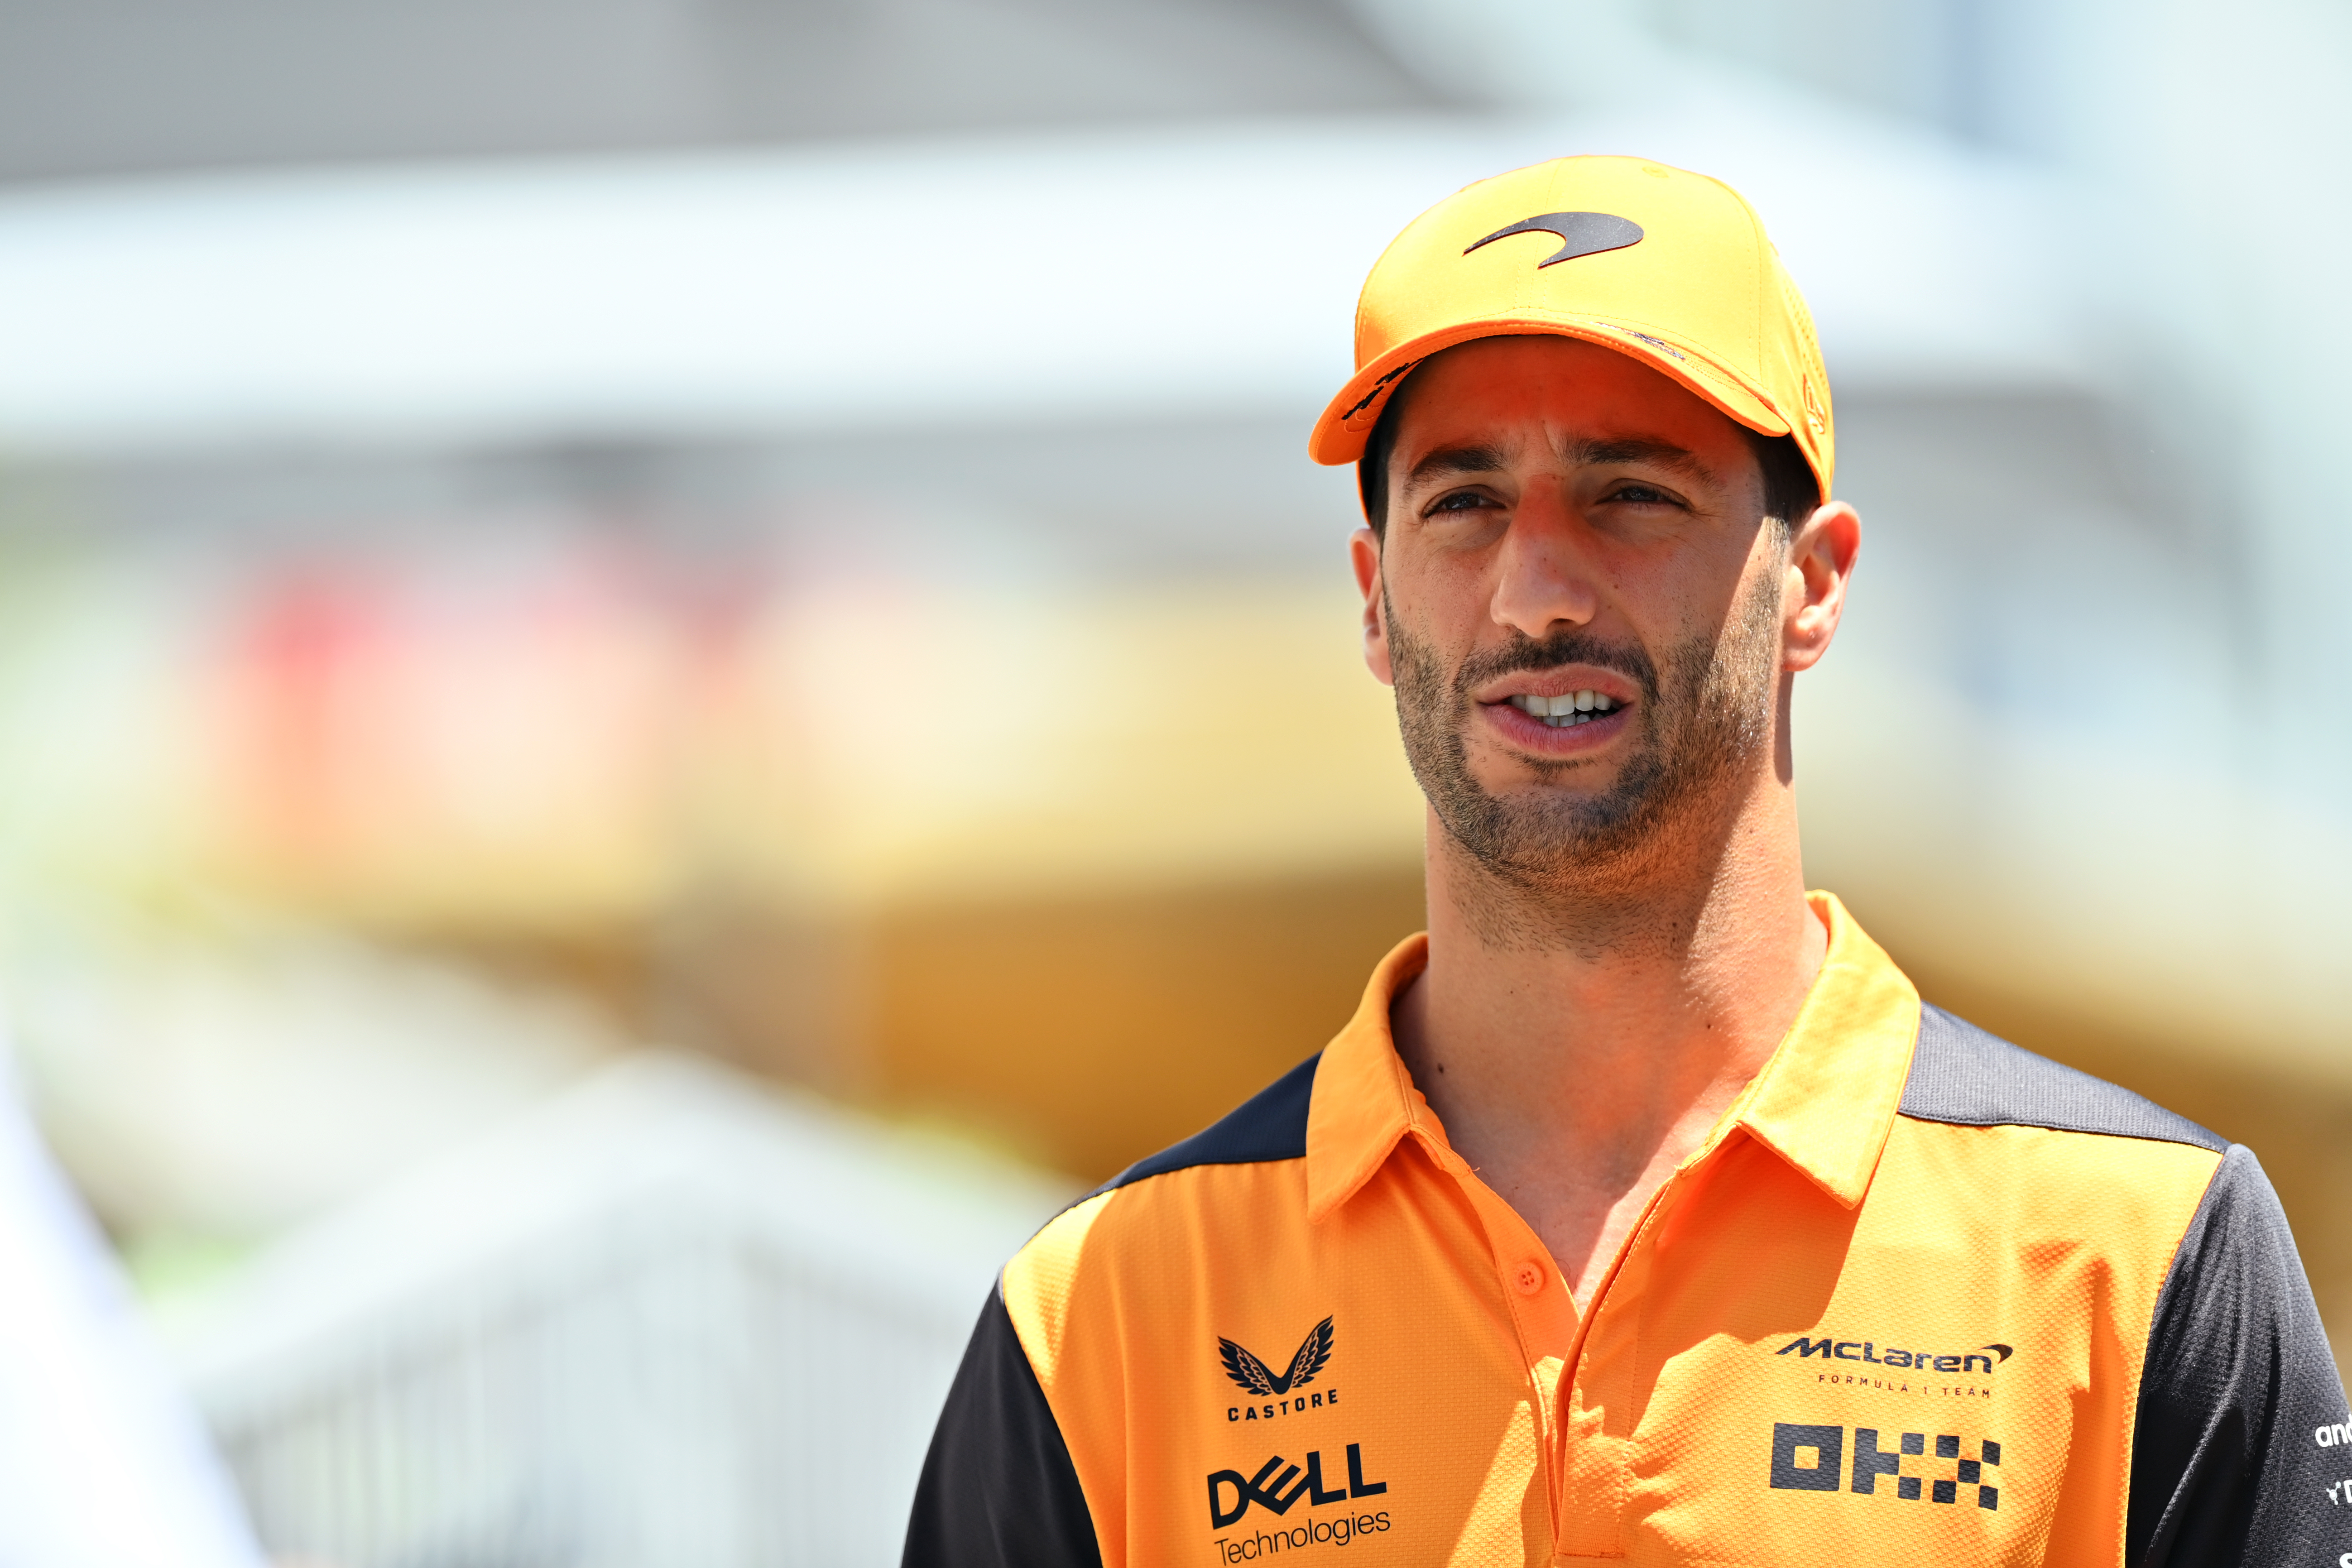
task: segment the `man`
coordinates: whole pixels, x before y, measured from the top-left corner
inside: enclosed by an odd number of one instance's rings
[[[2351,1419],[2279,1207],[2252,1155],[2143,1100],[2018,1050],[1929,1005],[1835,900],[1802,887],[1789,723],[1793,679],[1829,649],[1858,554],[1860,521],[1832,494],[1832,406],[1807,310],[1746,203],[1716,181],[1640,160],[1577,157],[1472,185],[1412,224],[1372,270],[1358,317],[1357,371],[1313,434],[1318,460],[1359,461],[1368,526],[1352,541],[1369,665],[1394,688],[1407,752],[1426,796],[1429,929],[1381,962],[1356,1016],[1326,1049],[1212,1129],[1141,1163],[1055,1220],[1007,1267],[966,1356],[926,1466],[906,1552],[908,1564],[1232,1563],[1297,1552],[1339,1563],[2352,1566]]]

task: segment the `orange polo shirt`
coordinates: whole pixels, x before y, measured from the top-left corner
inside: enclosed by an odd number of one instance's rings
[[[1776,1054],[1653,1199],[1581,1312],[1539,1237],[1458,1157],[1391,1044],[1389,1003],[1426,961],[1425,938],[1408,940],[1379,965],[1356,1016],[1325,1050],[1214,1128],[1141,1164],[1055,1219],[1007,1265],[940,1423],[908,1536],[908,1563],[1098,1563],[1118,1568],[1250,1562],[1654,1564],[2336,1563],[2352,1545],[2352,1479],[2332,1495],[2324,1429],[2348,1415],[2274,1199],[2249,1154],[2140,1099],[2021,1051],[1932,1008],[1832,896],[1814,896],[1831,936],[1823,969]]]

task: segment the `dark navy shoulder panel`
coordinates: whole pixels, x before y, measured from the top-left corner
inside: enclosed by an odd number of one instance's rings
[[[1199,1165],[1255,1163],[1299,1159],[1305,1156],[1308,1110],[1314,1078],[1319,1059],[1320,1052],[1295,1068],[1231,1113],[1202,1131],[1137,1163],[1096,1190],[1104,1193],[1149,1177]]]
[[[2252,1153],[2240,1146],[2226,1153],[2178,1247],[2154,1312],[2139,1390],[2129,1484],[2125,1562],[2134,1568],[2260,1568],[2352,1562],[2352,1521],[2336,1500],[2345,1463],[2331,1453],[2347,1416],[2346,1395],[2284,1214]]]
[[[2013,1125],[2183,1143],[2222,1153],[2230,1147],[2225,1140],[2132,1092],[2024,1050],[1935,1006],[1923,1003],[1917,1041],[1899,1112],[1915,1120],[1968,1126]]]
[[[991,1294],[949,1393],[921,1469],[901,1559],[903,1568],[1102,1568],[1103,1559],[1090,1510],[1066,1443],[1002,1298],[1001,1289]]]

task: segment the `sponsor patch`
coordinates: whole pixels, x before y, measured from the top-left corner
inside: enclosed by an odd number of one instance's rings
[[[1990,1438],[1979,1441],[1975,1457],[1963,1457],[1966,1445],[1958,1435],[1935,1435],[1931,1458],[1927,1433],[1883,1434],[1879,1428],[1854,1428],[1850,1446],[1843,1426],[1777,1422],[1773,1427],[1769,1474],[1771,1489],[1850,1493],[1868,1496],[1891,1495],[1901,1500],[1951,1504],[1969,1502],[1984,1510],[2000,1508],[1997,1471],[2002,1464],[2002,1445]],[[1895,1439],[1891,1447],[1881,1446],[1890,1435]],[[1882,1493],[1881,1479],[1894,1483]]]

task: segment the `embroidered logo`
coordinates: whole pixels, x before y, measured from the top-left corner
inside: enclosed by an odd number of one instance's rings
[[[1260,1395],[1280,1397],[1311,1384],[1331,1357],[1334,1338],[1333,1319],[1328,1316],[1314,1327],[1291,1358],[1286,1370],[1277,1375],[1258,1358],[1234,1342],[1220,1337],[1218,1342],[1223,1366],[1227,1376],[1243,1389]]]
[[[1328,1488],[1321,1450],[1309,1453],[1304,1469],[1277,1455],[1265,1461],[1253,1477],[1244,1478],[1237,1469],[1220,1470],[1206,1477],[1212,1529],[1225,1529],[1242,1519],[1255,1504],[1280,1517],[1305,1497],[1312,1508],[1387,1494],[1388,1482],[1366,1480],[1360,1444],[1345,1445],[1347,1485]],[[1388,1529],[1387,1515],[1381,1514],[1376,1526],[1369,1518],[1360,1526],[1361,1531]],[[1226,1501],[1225,1489],[1232,1489],[1232,1501]],[[1318,1537],[1328,1540],[1328,1531]]]
[[[1883,1477],[1895,1481],[1894,1495],[1902,1500],[1927,1500],[1947,1505],[1960,1502],[1964,1487],[1977,1508],[1992,1511],[2000,1507],[2000,1490],[1988,1468],[1997,1470],[2002,1463],[2002,1445],[1990,1438],[1979,1442],[1977,1458],[1962,1458],[1963,1441],[1958,1435],[1937,1435],[1934,1461],[1927,1460],[1927,1434],[1901,1433],[1895,1447],[1881,1449],[1879,1428],[1855,1429],[1848,1490],[1860,1495],[1881,1495],[1876,1483]],[[1837,1492],[1844,1480],[1845,1429],[1839,1426],[1778,1423],[1774,1425],[1769,1483],[1773,1489]],[[1917,1457],[1923,1468],[1935,1471],[1949,1466],[1949,1476],[1904,1474],[1906,1457]]]
[[[1948,1373],[1973,1373],[1980,1368],[1987,1375],[2015,1353],[2014,1347],[2000,1343],[1987,1343],[1975,1352],[1958,1354],[1939,1354],[1893,1347],[1881,1352],[1878,1342],[1835,1342],[1832,1337],[1799,1336],[1775,1352],[1778,1356],[1794,1354],[1801,1360],[1811,1357],[1865,1363],[1878,1366]]]
[[[1642,226],[1616,215],[1590,212],[1567,212],[1538,215],[1495,231],[1465,248],[1465,256],[1497,240],[1522,233],[1549,232],[1562,240],[1560,248],[1536,264],[1538,269],[1570,259],[1630,247],[1645,237]]]

